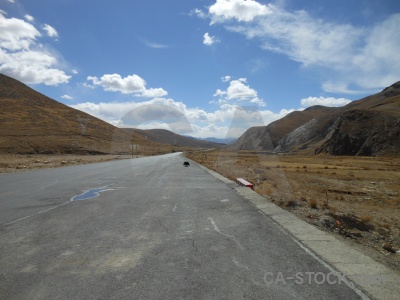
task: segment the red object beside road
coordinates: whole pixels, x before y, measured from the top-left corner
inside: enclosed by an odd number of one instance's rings
[[[238,184],[243,186],[248,187],[252,189],[254,189],[254,185],[251,183],[242,178],[237,178],[236,181]]]

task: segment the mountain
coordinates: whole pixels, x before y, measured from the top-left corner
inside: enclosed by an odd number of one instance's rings
[[[225,145],[222,144],[197,139],[192,137],[184,136],[180,135],[164,129],[155,129],[145,130],[129,128],[125,128],[127,129],[122,129],[128,132],[133,132],[142,136],[146,139],[155,142],[164,144],[168,144],[174,146],[186,147],[195,148],[219,148]]]
[[[340,108],[333,113],[322,117],[318,117],[301,126],[290,133],[280,140],[275,150],[285,152],[302,151],[310,153],[323,153],[335,155],[399,155],[400,151],[400,82],[398,82],[378,93],[353,102],[345,106]]]
[[[296,112],[289,115],[264,127],[254,127],[245,132],[234,145],[238,150],[245,149],[273,150],[277,152],[315,154],[324,153],[334,155],[399,155],[400,151],[400,81],[378,93],[353,102],[339,108],[329,108],[318,106],[309,108],[301,112]]]
[[[40,93],[20,82],[0,73],[0,153],[14,153],[29,154],[40,153],[44,154],[59,153],[89,153],[93,154],[100,153],[130,153],[132,144],[138,145],[144,154],[160,153],[170,151],[172,147],[149,140],[137,132],[123,130],[88,114],[60,103]]]
[[[233,150],[262,150],[273,151],[278,144],[278,143],[284,136],[300,126],[317,117],[327,115],[325,114],[333,113],[337,108],[326,107],[322,106],[313,106],[301,111],[295,111],[278,120],[273,122],[266,126],[253,127],[249,129],[234,143],[227,148]]]
[[[215,143],[224,144],[226,145],[234,143],[236,140],[236,138],[222,138],[206,137],[208,138],[204,138],[200,139],[203,140]]]
[[[58,102],[39,93],[20,82],[4,75],[0,74],[0,104],[2,108],[0,112],[0,151],[4,153],[109,153],[110,145],[114,135],[118,140],[123,137],[119,135],[116,127]]]

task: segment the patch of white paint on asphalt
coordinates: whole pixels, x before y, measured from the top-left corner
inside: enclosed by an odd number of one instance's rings
[[[49,184],[41,187],[39,190],[40,191],[44,190],[45,189],[58,183],[59,181],[59,179],[56,179],[56,180]]]
[[[247,270],[248,271],[250,271],[249,267],[241,264],[234,256],[232,260],[233,262],[236,266]]]
[[[61,204],[60,204],[56,206],[39,212],[28,216],[23,217],[19,219],[12,221],[8,223],[2,224],[5,226],[11,225],[24,220],[30,218],[47,212],[57,208],[59,207],[67,204],[71,202],[69,201],[66,202]]]
[[[208,218],[213,226],[215,231],[221,235],[227,237],[225,238],[231,239],[236,243],[239,249],[244,250],[244,248],[241,244],[233,235],[229,235],[222,232],[220,230],[216,224],[213,218]]]

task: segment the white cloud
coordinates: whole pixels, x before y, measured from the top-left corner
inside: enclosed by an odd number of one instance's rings
[[[146,46],[151,48],[158,49],[170,48],[170,45],[158,43],[150,41],[145,39],[141,39],[142,41]]]
[[[362,87],[369,88],[379,88],[388,86],[399,80],[400,76],[400,60],[395,58],[400,54],[400,13],[392,15],[382,22],[374,26],[368,33],[365,39],[365,45],[352,58],[351,64],[352,72],[350,76],[354,76],[354,82]]]
[[[0,48],[6,49],[8,51],[14,51],[23,49],[27,49],[35,42],[37,38],[41,36],[40,32],[31,24],[24,21],[24,20],[13,18],[6,18],[3,13],[0,12],[0,29],[1,33],[0,38]]]
[[[61,70],[57,68],[59,64],[56,56],[37,40],[42,37],[38,30],[31,24],[21,19],[13,18],[6,18],[4,14],[0,12],[0,72],[29,84],[39,84],[43,83],[47,85],[56,85],[68,82],[71,77]]]
[[[60,97],[67,100],[71,100],[74,98],[68,95],[64,95]]]
[[[258,110],[256,106],[246,107],[241,107],[236,105],[224,104],[218,109],[212,112],[208,112],[203,109],[197,108],[188,108],[183,102],[177,102],[172,99],[160,98],[155,98],[151,100],[140,102],[109,102],[93,103],[89,102],[76,104],[70,106],[83,111],[120,127],[136,127],[148,129],[153,128],[162,128],[174,131],[179,134],[189,134],[195,137],[205,138],[210,136],[219,138],[232,137],[238,137],[251,126],[257,126],[264,125],[281,118],[294,110],[282,110],[277,113],[267,110]]]
[[[218,0],[209,9],[209,17],[212,23],[219,23],[224,25],[227,30],[245,35],[249,39],[258,39],[262,48],[266,50],[282,54],[306,67],[321,67],[329,70],[331,75],[331,83],[335,85],[342,84],[356,86],[353,90],[347,89],[348,93],[364,92],[367,90],[381,88],[391,84],[400,78],[400,60],[395,59],[400,51],[400,13],[393,14],[385,20],[369,27],[361,27],[346,23],[337,23],[312,16],[304,10],[294,11],[288,11],[276,5],[270,4],[266,6],[255,1],[235,0],[236,1]]]
[[[119,92],[123,94],[133,94],[134,96],[145,97],[159,97],[166,96],[168,93],[164,89],[160,88],[152,89],[154,88],[146,89],[146,81],[137,75],[136,74],[130,75],[124,78],[117,74],[105,74],[100,78],[93,76],[86,77],[90,81],[95,85],[103,87],[104,90],[107,91]]]
[[[82,85],[82,86],[90,89],[94,89],[97,88],[93,85],[91,85],[85,82],[84,82],[80,84]]]
[[[352,101],[344,98],[323,97],[309,97],[307,98],[301,99],[301,105],[305,107],[313,106],[315,105],[319,105],[331,107],[338,107],[343,106],[348,104]]]
[[[47,24],[44,24],[42,27],[42,29],[46,31],[47,35],[50,37],[56,38],[58,37],[58,33],[55,28],[54,28],[51,26]]]
[[[253,0],[217,0],[216,3],[209,7],[209,13],[211,17],[213,23],[222,22],[226,20],[233,19],[246,22],[253,21],[257,17],[269,15],[271,12],[269,6],[263,5]]]
[[[73,74],[78,74],[78,71],[74,69],[71,71]]]
[[[244,78],[241,78],[237,80],[232,80],[229,75],[223,78],[223,81],[227,79],[231,80],[226,91],[219,89],[214,93],[213,97],[223,97],[219,101],[219,103],[227,103],[235,100],[241,102],[246,102],[259,105],[260,106],[265,106],[264,101],[258,98],[257,91],[253,89],[248,85],[246,85],[248,79]]]
[[[217,43],[220,41],[214,36],[210,36],[208,32],[203,35],[203,44],[209,46],[214,45],[212,44]]]
[[[354,90],[349,88],[347,83],[341,82],[335,82],[327,81],[322,84],[322,89],[326,92],[332,93],[351,94],[361,94],[366,92],[362,90]],[[372,94],[375,91],[371,91]]]
[[[31,22],[31,23],[35,21],[33,20],[35,20],[33,16],[26,14],[24,17],[27,21]]]
[[[200,18],[203,19],[205,19],[207,16],[206,12],[205,14],[201,9],[195,8],[197,9],[193,9],[190,14],[191,15],[195,15]]]
[[[236,99],[243,100],[248,100],[246,99],[257,97],[257,92],[253,89],[246,85],[245,84],[248,80],[244,78],[240,78],[239,80],[232,80],[226,92],[228,100]]]
[[[231,76],[225,76],[220,79],[224,82],[228,82],[233,78]]]

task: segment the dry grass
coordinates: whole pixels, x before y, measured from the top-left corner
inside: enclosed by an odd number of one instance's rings
[[[310,199],[308,202],[308,206],[313,209],[317,209],[318,207],[318,201],[315,199]]]
[[[255,191],[284,208],[288,209],[298,216],[318,226],[325,228],[321,221],[326,216],[342,224],[347,223],[346,228],[334,226],[329,230],[336,230],[347,238],[355,239],[367,248],[372,248],[382,252],[382,243],[389,240],[396,247],[400,249],[400,158],[380,157],[353,157],[274,155],[259,151],[250,151],[228,152],[220,150],[187,153],[188,157],[231,179],[242,177],[255,185]],[[383,261],[400,270],[400,255],[395,256],[383,256]],[[390,234],[381,235],[385,229]],[[380,227],[382,231],[377,232]]]

